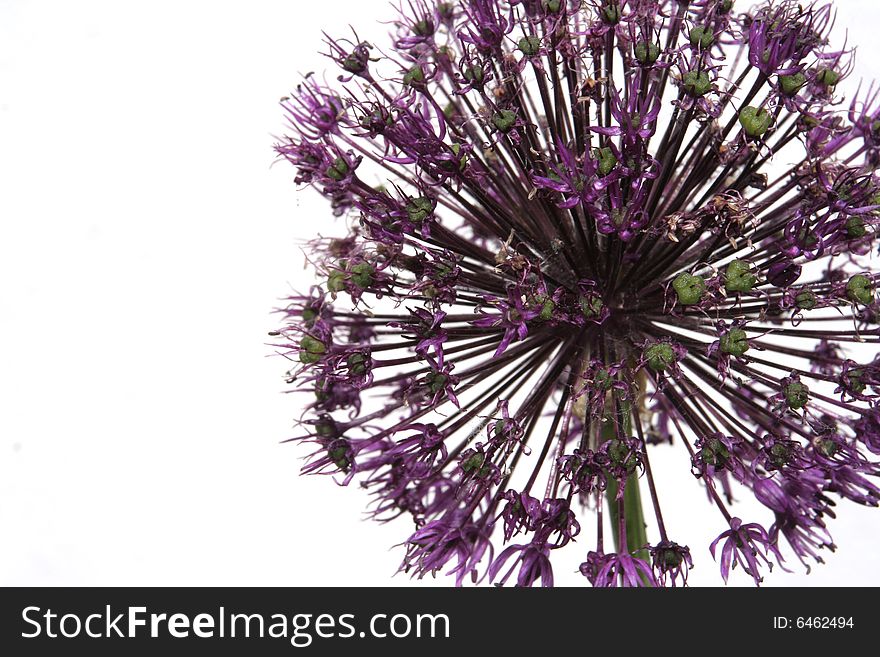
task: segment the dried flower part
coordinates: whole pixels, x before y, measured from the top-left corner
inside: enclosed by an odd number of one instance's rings
[[[417,577],[442,571],[464,581],[552,585],[556,550],[582,550],[581,573],[595,586],[686,585],[691,551],[669,539],[650,455],[674,442],[688,451],[692,470],[719,512],[719,536],[706,538],[726,580],[736,567],[758,582],[786,550],[806,565],[835,547],[826,527],[836,497],[877,507],[880,437],[877,274],[871,270],[880,213],[880,90],[871,85],[841,110],[840,85],[852,70],[851,52],[830,45],[831,5],[775,0],[743,13],[731,0],[465,0],[404,2],[386,47],[354,39],[327,39],[327,55],[338,68],[338,84],[310,75],[284,103],[292,133],[276,149],[296,170],[295,181],[321,192],[349,228],[341,239],[315,239],[305,247],[319,281],[309,292],[290,296],[277,346],[295,363],[287,378],[308,401],[296,440],[314,445],[305,472],[330,474],[368,490],[376,519],[408,516],[414,523],[401,568]],[[744,522],[729,511],[734,483],[750,490],[767,510],[767,523]],[[616,545],[602,534],[609,514]],[[640,490],[651,513],[642,521]],[[596,529],[583,546],[586,523]]]

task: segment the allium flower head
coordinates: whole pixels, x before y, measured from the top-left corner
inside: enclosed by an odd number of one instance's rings
[[[737,568],[758,582],[788,555],[807,565],[835,547],[827,527],[835,497],[877,507],[880,436],[877,275],[870,269],[880,214],[880,89],[866,85],[847,103],[837,90],[853,68],[851,52],[830,44],[833,10],[828,4],[775,0],[750,8],[731,0],[403,0],[386,45],[328,36],[325,51],[339,73],[308,76],[283,103],[292,131],[276,151],[297,168],[296,182],[319,190],[340,218],[339,237],[314,239],[305,248],[318,277],[312,290],[289,297],[277,345],[294,362],[288,381],[308,399],[297,440],[313,446],[305,470],[365,488],[376,519],[410,518],[401,569],[417,577],[442,572],[464,581],[552,586],[557,551],[578,551],[584,578],[595,586],[685,585],[694,557],[715,555],[724,580]],[[652,478],[651,455],[675,441],[687,449],[680,476],[698,478],[719,518],[700,550],[678,544],[662,517],[663,492]],[[751,490],[773,520],[767,527],[730,510],[734,489]]]

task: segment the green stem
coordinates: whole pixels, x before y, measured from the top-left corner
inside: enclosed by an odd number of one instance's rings
[[[647,543],[646,525],[641,500],[638,477],[632,474],[627,480],[624,493],[624,505],[626,540],[626,548],[627,552],[638,558],[649,561],[650,557],[648,552],[644,547]],[[609,478],[606,493],[613,531],[615,547],[617,551],[621,550],[620,539],[618,505],[616,500],[618,489],[617,481],[613,478]]]
[[[625,518],[626,551],[633,556],[649,562],[651,557],[645,547],[648,542],[639,486],[638,474],[634,473],[627,478],[623,499],[623,510]],[[606,495],[613,531],[615,550],[620,553],[622,547],[619,511],[617,496],[619,487],[617,481],[614,477],[608,477]],[[632,429],[630,402],[621,403],[624,433],[630,434]],[[605,420],[602,427],[602,437],[603,441],[614,439],[616,435],[616,429],[613,420]]]

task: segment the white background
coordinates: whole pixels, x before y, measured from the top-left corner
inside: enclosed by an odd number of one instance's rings
[[[278,443],[293,434],[295,399],[282,393],[285,363],[266,346],[266,332],[277,325],[270,311],[289,286],[308,287],[297,242],[333,220],[316,194],[294,190],[292,167],[273,164],[272,135],[284,132],[278,98],[292,89],[302,73],[327,67],[317,53],[322,27],[340,35],[350,21],[369,39],[385,31],[374,22],[393,15],[385,1],[131,2],[1,0],[0,5],[0,585],[405,585],[411,580],[395,573],[408,525],[380,526],[363,519],[364,494],[335,486],[329,479],[297,476],[305,448]],[[691,584],[720,584],[707,542],[725,528],[694,484],[685,459],[671,451],[653,458],[670,531],[677,541],[690,544],[697,562]],[[797,573],[768,578],[768,585],[880,585],[880,511],[844,503],[831,527],[840,550],[807,578]],[[871,0],[840,1],[837,38],[849,27],[849,43],[860,48],[856,77],[878,77],[880,4]],[[572,568],[556,572],[561,581],[577,583],[575,553]],[[768,520],[749,513],[752,504],[737,508],[745,519]],[[731,584],[749,584],[738,571]]]

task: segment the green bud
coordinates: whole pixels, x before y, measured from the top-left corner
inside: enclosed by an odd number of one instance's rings
[[[659,372],[664,371],[676,361],[674,348],[669,344],[664,342],[660,342],[651,345],[645,349],[643,356],[652,370]]]
[[[808,115],[801,115],[798,120],[802,128],[806,130],[811,130],[819,125],[819,121],[813,117]]]
[[[579,304],[583,317],[590,319],[597,319],[601,314],[604,304],[601,298],[597,296],[581,296],[579,300]]]
[[[740,328],[733,328],[720,338],[720,349],[722,353],[728,354],[737,357],[741,357],[750,347],[745,331]]]
[[[863,379],[864,375],[864,370],[860,368],[849,369],[847,373],[847,380],[849,389],[857,394],[860,394],[864,392],[867,386]]]
[[[431,36],[435,31],[434,22],[427,18],[417,21],[413,27],[413,31],[417,36],[426,37]]]
[[[459,157],[461,153],[461,144],[457,143],[453,143],[450,148],[454,156]],[[467,166],[467,154],[466,154],[460,158],[459,161],[458,167],[460,171],[464,171]],[[450,161],[444,164],[447,166],[445,167],[450,169],[454,168],[454,162]]]
[[[345,290],[345,273],[338,271],[333,271],[329,276],[327,282],[328,291],[335,293]]]
[[[449,378],[447,375],[441,372],[431,372],[426,375],[425,382],[431,393],[436,394],[444,390],[448,382]]]
[[[351,269],[351,281],[358,287],[364,289],[369,287],[373,283],[375,270],[373,266],[365,262],[354,265]]]
[[[810,290],[803,290],[796,295],[795,299],[795,303],[798,308],[802,310],[811,310],[817,306],[817,296]]]
[[[362,353],[354,353],[348,357],[346,362],[350,373],[354,375],[362,375],[366,373],[369,365],[367,356]]]
[[[598,174],[603,177],[609,174],[617,164],[617,160],[610,147],[604,147],[594,151],[598,160]]]
[[[712,83],[708,74],[704,71],[688,71],[682,78],[682,87],[687,94],[694,97],[702,97],[711,91]]]
[[[854,302],[864,305],[869,305],[873,302],[874,293],[872,280],[868,277],[863,275],[855,275],[849,279],[846,287],[847,291],[847,296]]]
[[[348,444],[343,441],[334,441],[328,448],[327,453],[332,462],[342,471],[347,471],[351,465],[351,460],[349,456]]]
[[[704,279],[699,276],[695,276],[688,273],[680,273],[673,281],[672,286],[676,293],[681,304],[686,306],[691,305],[698,304],[701,300],[706,290],[706,285]]]
[[[635,44],[634,49],[635,58],[640,63],[644,65],[650,65],[656,62],[660,53],[659,46],[653,42],[643,41]]]
[[[539,52],[541,44],[541,40],[538,36],[530,35],[520,39],[518,43],[518,48],[525,56],[530,57],[536,56]]]
[[[757,283],[757,278],[751,271],[749,263],[742,260],[734,260],[728,264],[725,276],[725,288],[727,292],[736,293],[746,293],[751,291]]]
[[[627,444],[616,438],[610,441],[607,452],[609,459],[614,466],[624,468],[628,474],[633,474],[637,468],[638,462],[637,455],[633,453]]]
[[[350,167],[344,158],[337,157],[332,164],[325,172],[328,177],[337,181],[343,181],[350,171]]]
[[[433,205],[430,199],[423,197],[418,197],[410,200],[406,208],[409,220],[415,224],[421,224],[430,216],[433,211]]]
[[[698,452],[699,458],[706,464],[718,469],[722,469],[728,464],[730,456],[729,450],[718,439],[713,439],[704,447]]]
[[[322,402],[327,400],[333,385],[332,381],[326,378],[320,378],[315,381],[314,392],[317,401]]]
[[[353,53],[351,53],[343,60],[341,65],[343,69],[350,73],[357,74],[363,73],[366,69],[366,67],[360,59]]]
[[[662,570],[673,570],[679,567],[683,560],[682,555],[676,550],[668,548],[662,548],[656,552],[656,559],[659,564],[662,564]]]
[[[543,8],[550,13],[557,13],[560,11],[562,4],[562,0],[543,0]]]
[[[326,344],[306,334],[300,341],[300,348],[299,355],[300,361],[304,364],[311,364],[320,360],[322,354],[326,353]]]
[[[334,438],[337,434],[337,429],[334,422],[331,420],[329,421],[318,421],[314,426],[316,435],[323,438]]]
[[[833,440],[819,438],[814,441],[814,446],[819,453],[828,458],[832,457],[837,452],[838,446]]]
[[[710,28],[702,26],[696,26],[689,31],[689,39],[692,46],[700,48],[704,50],[708,49],[713,44],[714,40],[713,32]]]
[[[826,68],[819,71],[816,76],[816,81],[821,84],[827,87],[833,87],[840,81],[840,74],[829,68]]]
[[[719,13],[724,14],[729,13],[732,9],[734,5],[734,0],[723,0],[719,7]]]
[[[302,316],[303,322],[307,328],[311,328],[314,324],[318,316],[318,312],[313,309],[309,308],[305,308],[302,312]]]
[[[716,438],[712,438],[706,442],[705,446],[701,448],[698,454],[699,458],[706,464],[718,468],[723,468],[727,463],[730,456],[730,452],[722,442]]]
[[[785,443],[777,442],[769,449],[769,457],[772,464],[777,468],[781,468],[788,464],[793,454],[793,451],[791,447]]]
[[[613,379],[606,369],[598,369],[595,374],[593,382],[597,388],[603,391],[607,391],[610,390],[613,384]]]
[[[485,455],[479,452],[475,452],[461,463],[461,468],[466,474],[479,469],[483,466],[485,459]]]
[[[479,87],[483,83],[485,74],[482,67],[478,66],[469,66],[464,72],[464,78],[469,82]]]
[[[544,297],[537,300],[541,307],[541,309],[538,318],[542,321],[548,321],[553,318],[553,314],[555,310],[556,306],[555,302],[549,297]]]
[[[741,110],[739,117],[739,121],[747,135],[752,138],[756,138],[765,134],[770,127],[773,121],[773,117],[766,109],[747,106]]]
[[[807,403],[809,399],[809,388],[801,382],[795,381],[784,386],[783,391],[788,407],[793,410],[797,410],[803,408]]]
[[[494,438],[497,440],[502,440],[516,427],[514,420],[508,419],[500,419],[494,425],[493,430]]]
[[[618,23],[620,19],[620,10],[618,6],[613,4],[603,8],[602,17],[607,24],[614,25]]]
[[[405,73],[403,79],[403,84],[414,87],[424,84],[425,80],[424,72],[420,66],[414,66]]]
[[[505,133],[509,132],[514,126],[516,122],[516,114],[513,110],[504,109],[493,116],[492,121],[494,125],[500,132]]]
[[[790,97],[796,95],[804,85],[806,82],[806,76],[802,73],[797,73],[792,75],[783,75],[779,76],[779,85],[783,94]]]
[[[847,220],[845,226],[848,238],[852,239],[856,239],[864,237],[868,233],[863,219],[858,216],[850,216]]]
[[[808,249],[815,247],[819,241],[814,231],[804,225],[798,232],[798,238],[799,242],[803,248]]]

